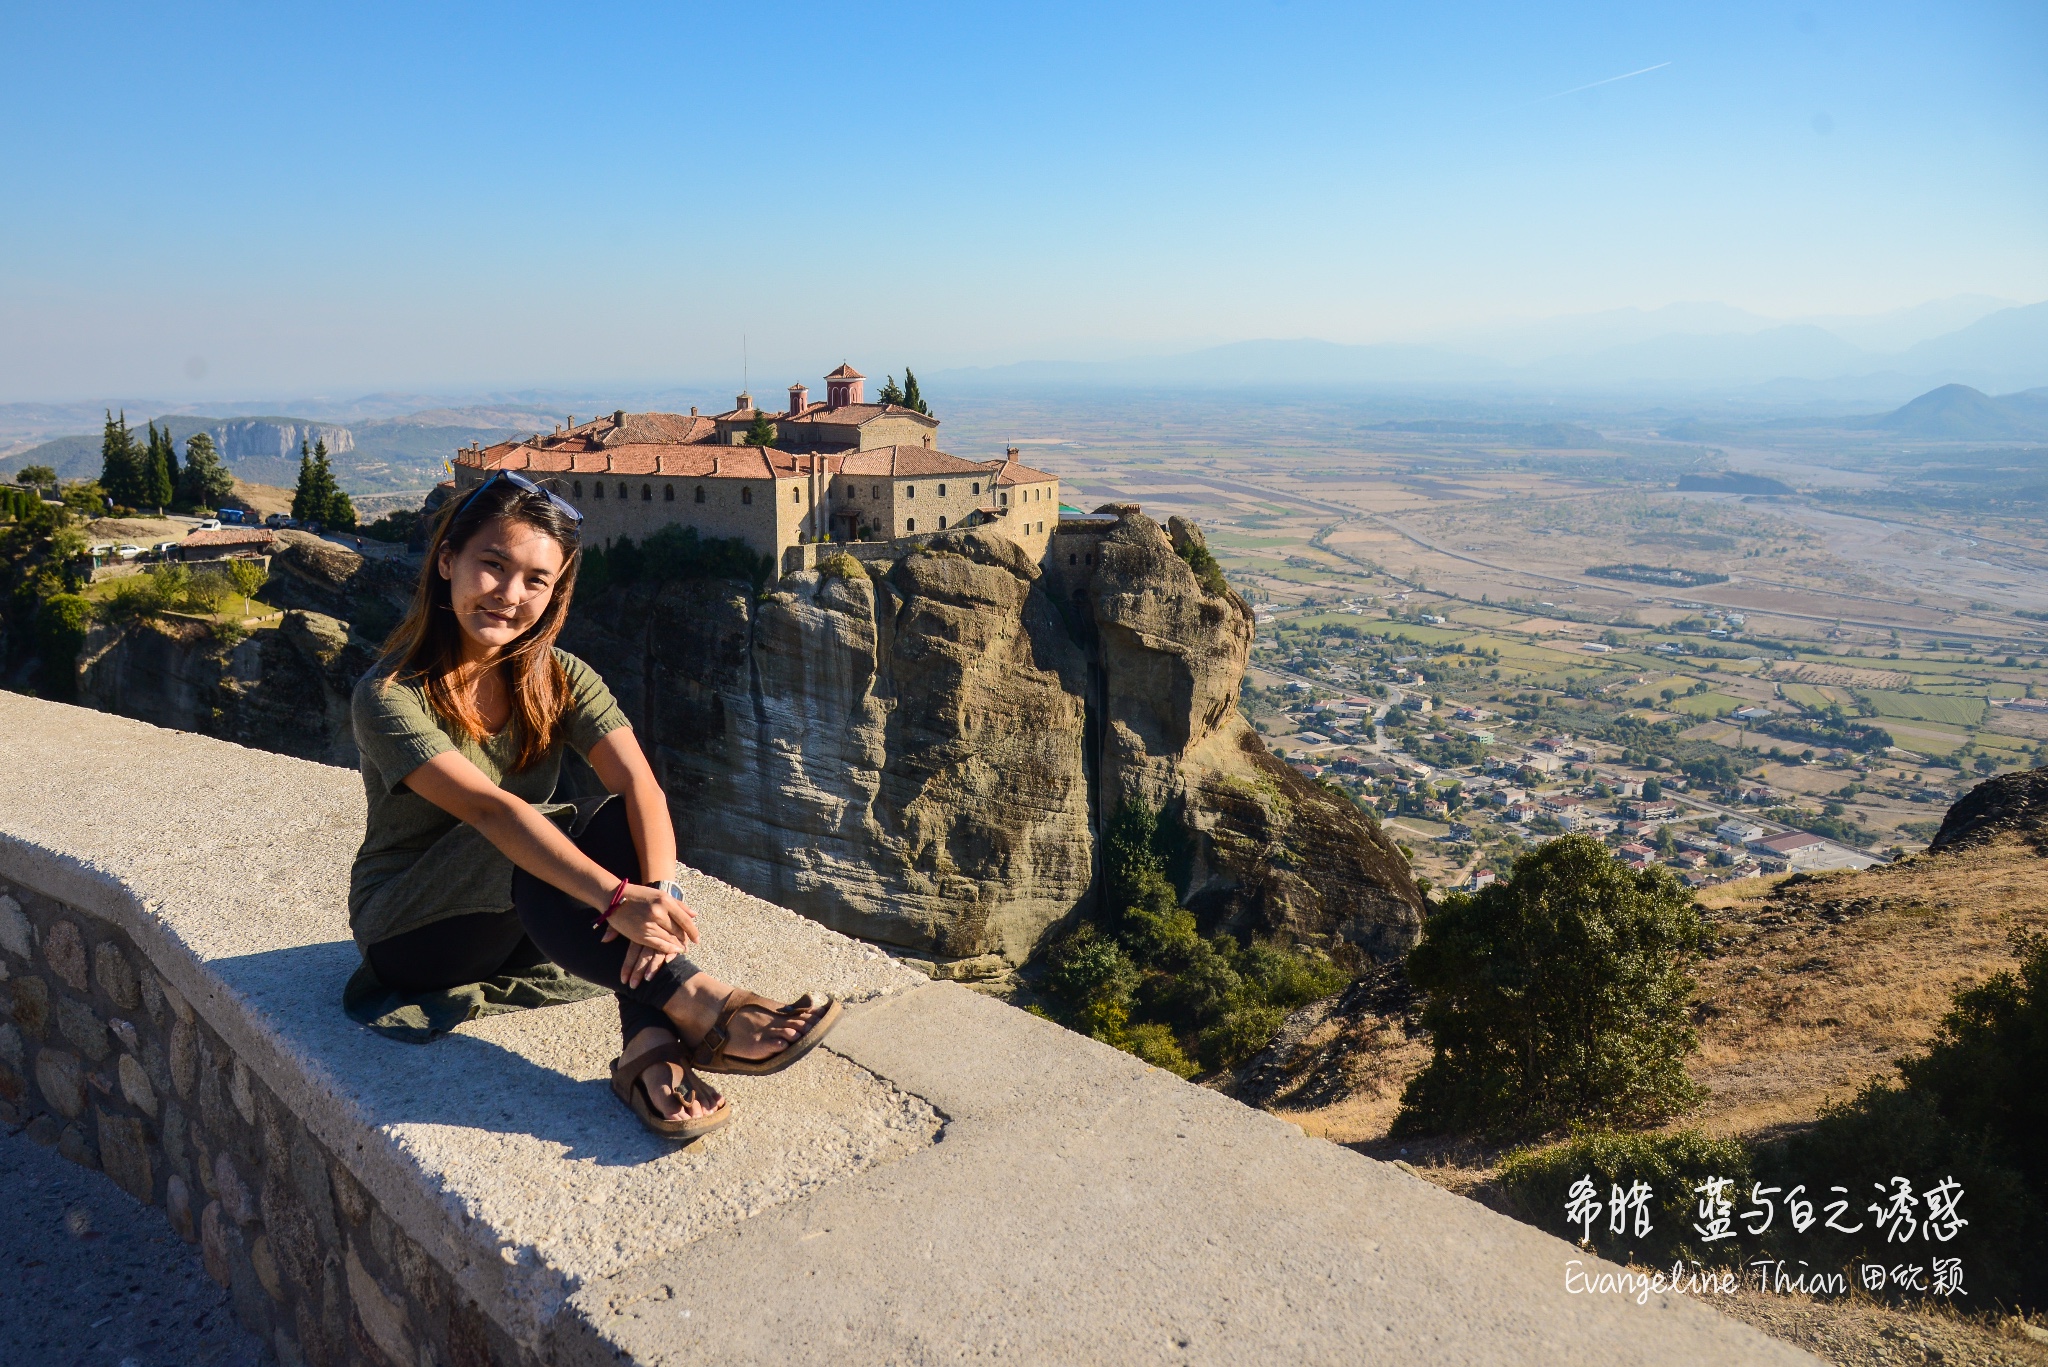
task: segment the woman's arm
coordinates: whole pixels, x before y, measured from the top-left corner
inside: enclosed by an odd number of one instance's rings
[[[412,791],[480,832],[514,864],[587,905],[600,908],[608,906],[619,880],[580,850],[530,804],[499,787],[458,752],[446,751],[409,773],[403,781]],[[607,924],[629,939],[667,956],[682,953],[698,939],[694,918],[683,905],[654,887],[631,886]],[[661,820],[673,861],[673,837],[664,810]]]
[[[606,790],[623,798],[636,851],[640,856],[644,882],[655,884],[669,877],[676,861],[677,851],[673,827],[665,796],[630,727],[621,727],[608,732],[589,752],[589,761]]]

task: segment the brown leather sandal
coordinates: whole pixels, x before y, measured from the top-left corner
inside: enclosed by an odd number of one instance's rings
[[[727,1124],[733,1116],[729,1099],[721,1096],[718,1106],[706,1115],[668,1119],[654,1107],[641,1075],[656,1064],[677,1064],[685,1066],[684,1084],[694,1092],[694,1083],[688,1071],[693,1052],[678,1039],[635,1055],[631,1060],[616,1057],[611,1064],[611,1085],[614,1092],[636,1115],[647,1129],[659,1135],[686,1143],[692,1142]]]
[[[698,1044],[690,1059],[693,1067],[700,1072],[729,1074],[766,1075],[788,1068],[817,1046],[836,1023],[842,1012],[842,1003],[830,997],[819,999],[808,993],[783,1008],[748,990],[736,988],[730,992],[715,1023]],[[770,1025],[777,1019],[792,1020],[822,1005],[824,1012],[804,1033],[779,1052],[763,1059],[732,1058],[727,1055],[730,1039],[729,1027],[734,1016],[743,1011],[758,1012],[768,1017]]]

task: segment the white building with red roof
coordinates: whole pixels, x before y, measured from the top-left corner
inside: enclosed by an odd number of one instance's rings
[[[793,386],[787,412],[764,415],[777,433],[774,446],[747,445],[747,438],[763,415],[743,392],[732,410],[718,415],[615,412],[608,416],[523,440],[461,450],[453,461],[455,497],[465,494],[497,470],[516,470],[549,485],[584,513],[584,537],[599,544],[621,536],[639,541],[666,526],[694,527],[703,538],[740,538],[784,567],[791,549],[808,543],[893,540],[970,526],[988,526],[1042,561],[1059,516],[1059,479],[1018,462],[1014,447],[1000,459],[972,461],[943,452],[933,444],[939,420],[899,405],[863,403],[863,376],[844,365],[827,376],[827,402],[811,403],[803,386]]]

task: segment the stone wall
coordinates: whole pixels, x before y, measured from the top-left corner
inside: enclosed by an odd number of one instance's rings
[[[429,1362],[461,1367],[536,1360],[489,1321],[472,1299],[371,1201],[360,1181],[300,1121],[116,927],[22,886],[0,882],[0,1120],[84,1167],[101,1170],[137,1199],[163,1208],[180,1237],[200,1246],[208,1273],[229,1292],[239,1321],[265,1341],[286,1367],[408,1367]]]

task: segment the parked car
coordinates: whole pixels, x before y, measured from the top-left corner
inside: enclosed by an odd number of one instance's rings
[[[209,518],[197,522],[193,530],[198,531],[220,530],[224,526],[218,518]]]
[[[158,560],[169,560],[170,552],[180,544],[174,541],[165,541],[154,544],[151,549],[152,556]]]
[[[141,548],[132,544],[121,544],[114,548],[113,553],[116,557],[124,561],[134,560],[143,554]]]
[[[285,513],[272,513],[263,520],[263,526],[273,529],[283,528],[291,525],[292,519]]]
[[[219,520],[226,524],[243,525],[245,521],[245,510],[239,509],[221,509],[218,514]]]

